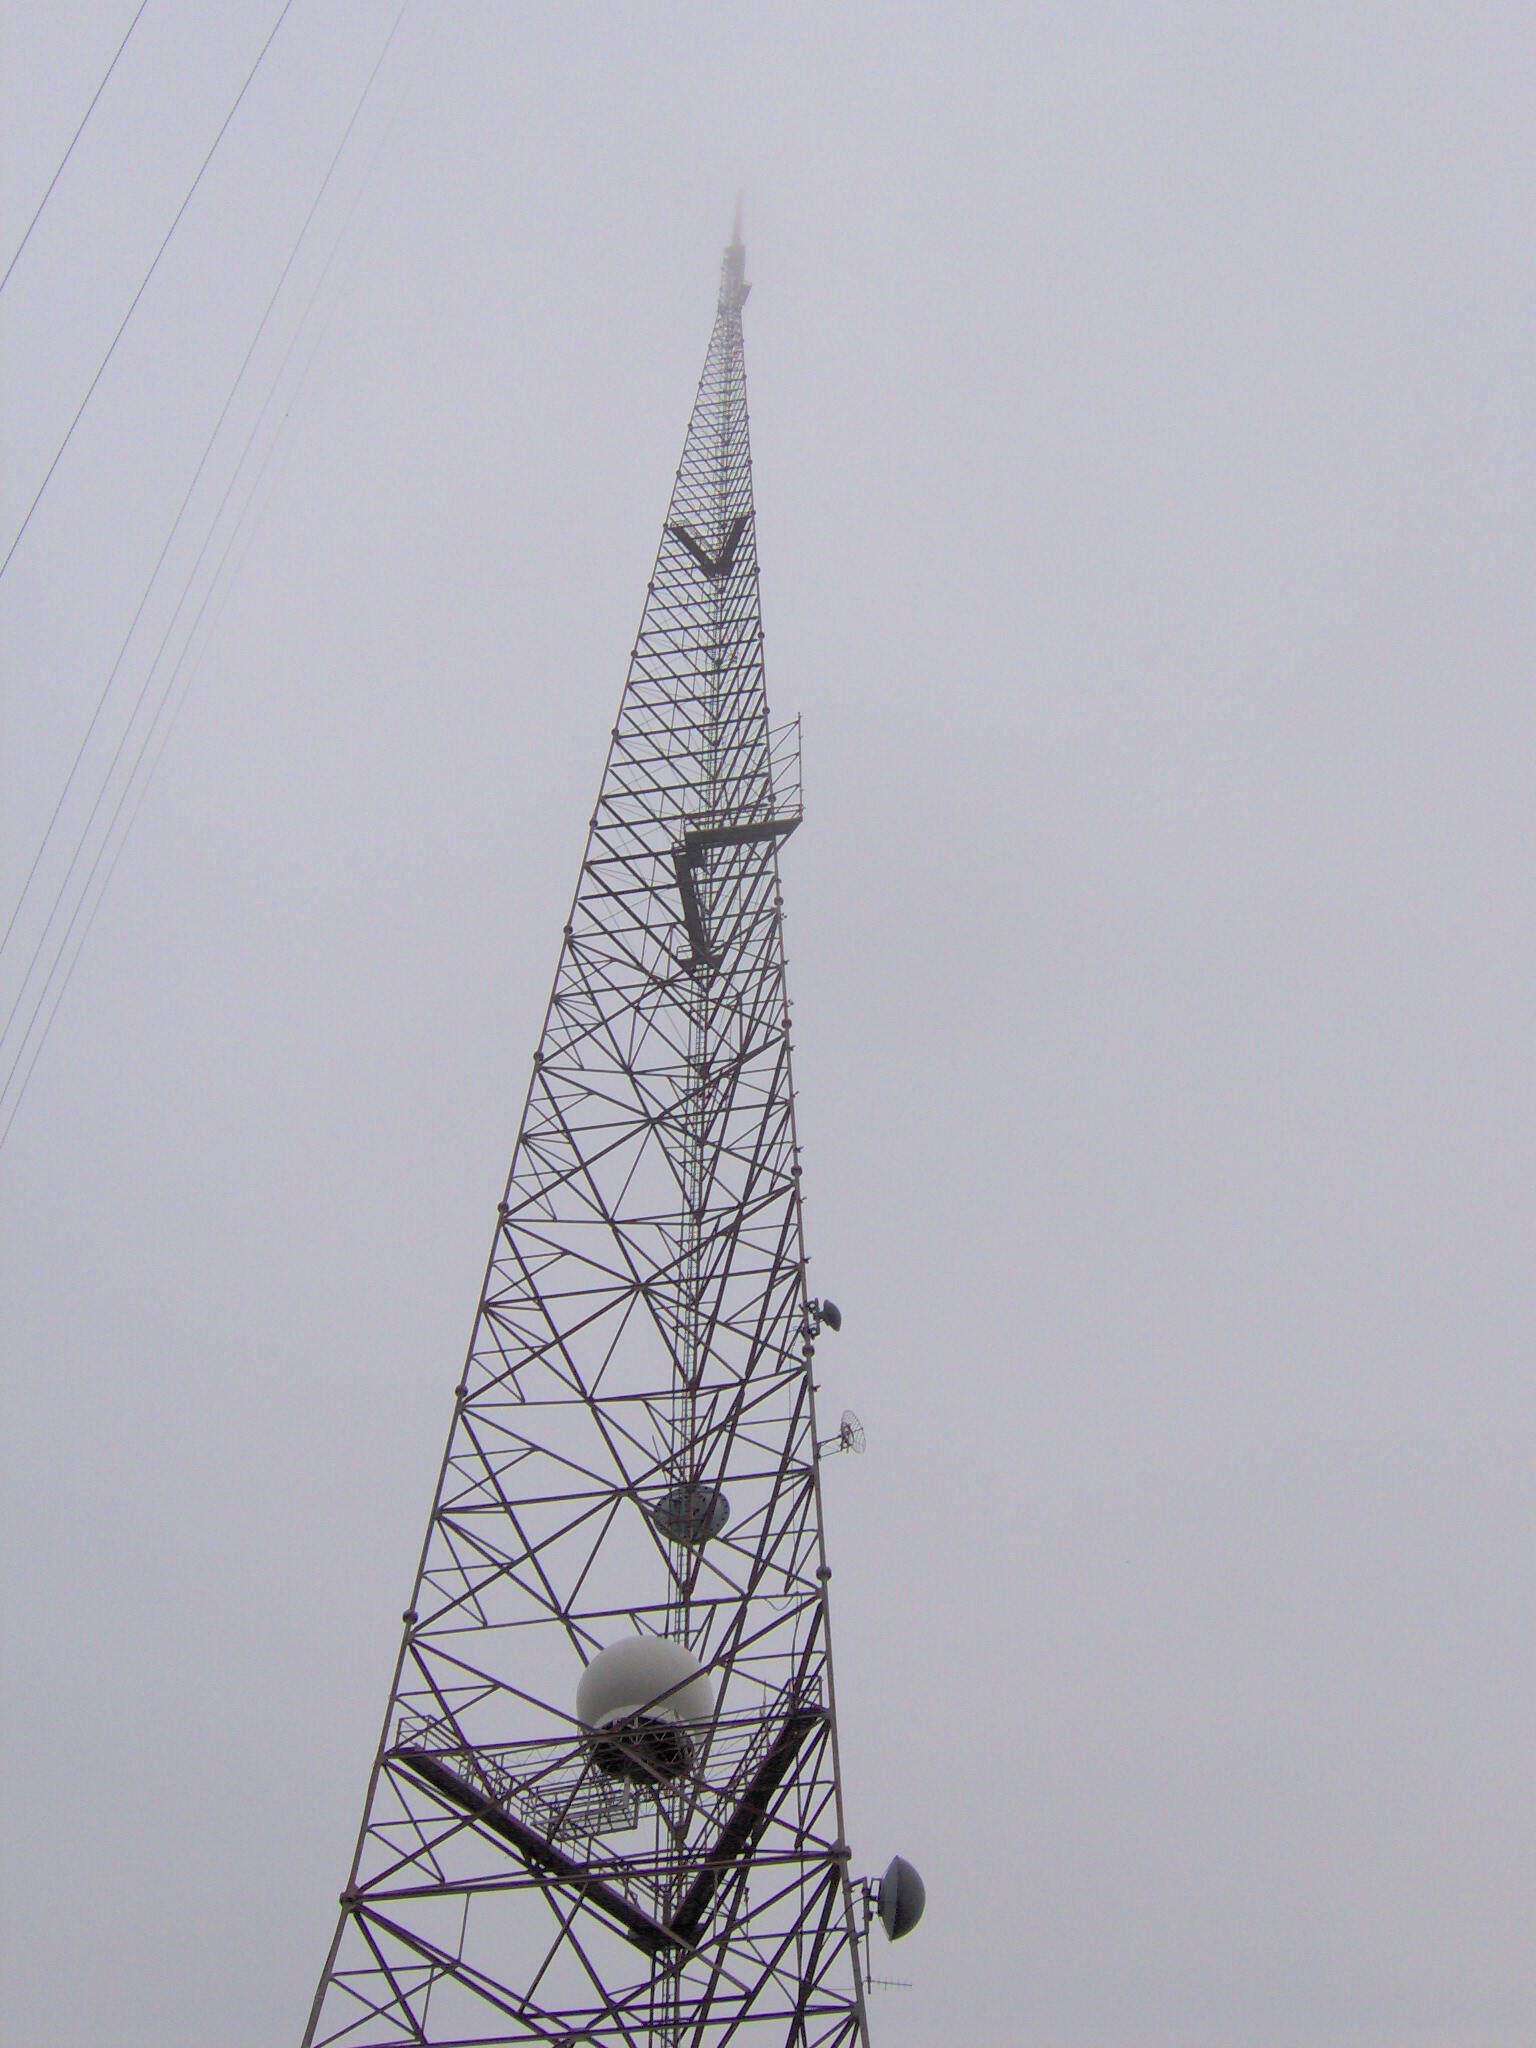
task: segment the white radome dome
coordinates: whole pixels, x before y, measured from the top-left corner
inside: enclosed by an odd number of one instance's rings
[[[663,1718],[677,1723],[708,1721],[714,1710],[713,1688],[696,1658],[683,1645],[654,1636],[640,1635],[617,1642],[600,1651],[586,1667],[577,1686],[576,1715],[586,1728],[598,1730],[643,1713],[647,1719]]]

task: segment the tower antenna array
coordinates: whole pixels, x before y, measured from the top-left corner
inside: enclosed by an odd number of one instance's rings
[[[748,290],[739,228],[724,256],[715,321],[599,791],[486,1273],[338,1923],[304,2037],[306,2048],[414,2043],[682,2044],[868,2042],[859,1903],[843,1823],[812,1365],[817,1331],[841,1318],[808,1296],[782,935],[779,850],[801,820],[798,726],[771,727],[765,688],[741,318]]]

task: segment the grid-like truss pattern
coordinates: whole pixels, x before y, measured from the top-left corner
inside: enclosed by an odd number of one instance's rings
[[[726,252],[716,319],[612,740],[497,1228],[352,1870],[305,2042],[643,2044],[791,2043],[826,2048],[867,2038],[837,1765],[777,850],[800,817],[798,734],[770,729],[764,680],[741,321],[746,289],[739,241]],[[714,1704],[657,1771],[576,1719],[577,1680],[600,1649],[637,1634],[671,1639],[705,1667]]]

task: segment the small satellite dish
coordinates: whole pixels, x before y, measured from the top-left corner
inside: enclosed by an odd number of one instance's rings
[[[842,1328],[842,1313],[837,1304],[829,1299],[812,1299],[808,1300],[805,1334],[814,1340],[824,1326],[836,1332]]]
[[[863,1426],[853,1410],[844,1410],[837,1433],[820,1443],[818,1448],[824,1457],[846,1452],[862,1455],[866,1447],[866,1438]]]
[[[898,1855],[893,1857],[879,1883],[876,1900],[876,1910],[887,1937],[893,1941],[899,1940],[915,1928],[922,1918],[926,1903],[926,1890],[919,1873],[908,1861]]]

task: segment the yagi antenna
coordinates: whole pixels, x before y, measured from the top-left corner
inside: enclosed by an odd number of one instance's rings
[[[848,1452],[861,1456],[866,1448],[866,1435],[862,1424],[856,1414],[851,1410],[844,1410],[837,1433],[819,1443],[818,1450],[823,1457]]]

